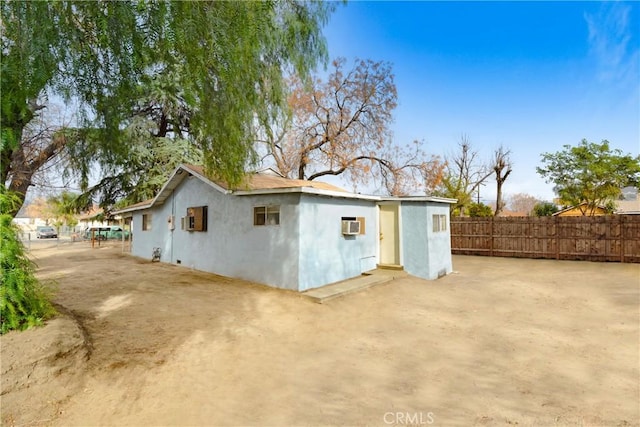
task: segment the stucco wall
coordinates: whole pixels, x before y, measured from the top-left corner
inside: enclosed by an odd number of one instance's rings
[[[377,235],[376,206],[372,201],[355,200],[302,195],[300,201],[300,257],[299,290],[306,290],[360,275],[363,272],[376,268],[377,249],[376,242]],[[343,236],[341,230],[341,217],[365,217],[365,234],[354,236]]]
[[[450,209],[449,204],[443,204],[427,202],[427,227],[430,234],[429,243],[429,262],[431,275],[430,279],[435,279],[445,274],[449,274],[453,271],[452,266],[451,244]],[[446,231],[433,233],[433,214],[446,215]]]
[[[141,232],[141,215],[144,211],[134,214],[134,226],[135,234],[132,253],[137,256],[150,257],[153,246],[162,247],[162,261],[179,264],[187,267],[288,289],[297,289],[298,283],[298,204],[299,196],[295,194],[252,196],[238,196],[222,194],[197,178],[191,177],[184,180],[160,207],[147,210],[153,214],[153,226],[151,231]],[[208,206],[207,232],[181,230],[181,218],[185,216],[188,207]],[[253,206],[280,205],[280,225],[253,226]],[[169,231],[167,221],[170,214],[175,215],[175,230]]]
[[[436,279],[441,275],[450,273],[452,269],[450,238],[450,228],[449,205],[431,202],[412,202],[402,201],[401,212],[403,226],[402,231],[403,261],[405,270],[410,274],[427,279]],[[447,231],[433,232],[433,215],[447,215]]]
[[[184,179],[162,205],[133,213],[133,255],[150,259],[153,247],[160,247],[162,252],[161,260],[196,269],[248,280],[277,287],[302,291],[354,277],[375,268],[378,261],[378,207],[376,201],[338,198],[307,194],[291,193],[268,195],[230,195],[221,193],[196,177],[189,177]],[[449,207],[445,203],[402,201],[400,207],[401,259],[406,271],[419,277],[433,279],[452,270],[450,240]],[[181,230],[181,218],[186,216],[188,207],[208,206],[207,232]],[[253,226],[254,207],[280,205],[280,225]],[[365,234],[345,237],[340,230],[342,217],[365,217]],[[433,233],[433,214],[447,215],[447,231]],[[152,230],[142,231],[142,217],[146,213],[152,215]],[[168,217],[174,215],[175,229],[169,230]]]
[[[161,261],[166,262],[171,262],[171,240],[168,232],[167,219],[171,212],[171,203],[165,203],[164,205],[156,206],[151,209],[134,212],[132,218],[132,254],[144,258],[151,259],[153,248],[158,246],[161,250]],[[142,220],[143,214],[151,214],[151,229],[144,231],[142,229]]]

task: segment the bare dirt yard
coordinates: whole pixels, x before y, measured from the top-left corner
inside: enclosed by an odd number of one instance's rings
[[[298,294],[132,257],[115,245],[92,250],[85,242],[48,247],[33,245],[31,253],[39,266],[39,278],[55,280],[61,315],[44,327],[0,337],[2,378],[1,421],[5,426],[40,425],[64,426],[113,425],[283,426],[370,425],[595,425],[619,426],[640,425],[639,350],[640,265],[454,256],[455,273],[434,282],[407,277],[318,305]]]

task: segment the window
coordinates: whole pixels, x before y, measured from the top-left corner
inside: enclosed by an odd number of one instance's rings
[[[184,220],[184,225],[188,231],[207,231],[208,219],[208,206],[201,206],[199,207],[191,207],[187,209],[187,214]]]
[[[142,230],[145,231],[151,230],[152,220],[152,214],[143,214],[142,217]]]
[[[446,231],[447,229],[447,219],[446,221],[447,216],[445,215],[435,215],[435,214],[432,216],[433,220],[433,231],[435,232],[439,232]]]
[[[280,205],[274,206],[268,206],[254,207],[254,226],[269,225],[279,225],[280,221]]]

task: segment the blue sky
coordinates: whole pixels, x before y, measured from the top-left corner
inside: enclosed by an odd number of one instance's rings
[[[388,61],[393,65],[399,100],[393,128],[395,142],[401,143],[424,139],[428,152],[440,155],[452,153],[463,133],[486,160],[501,143],[511,150],[515,168],[504,187],[507,194],[523,192],[547,200],[553,197],[552,187],[535,173],[542,152],[557,152],[565,144],[575,145],[585,138],[596,143],[607,138],[613,147],[638,156],[640,149],[640,3],[621,2],[404,2],[354,1],[338,6],[324,30],[331,59],[341,56],[351,60],[357,58]],[[482,191],[481,197],[489,203],[495,196],[495,184],[492,180]]]

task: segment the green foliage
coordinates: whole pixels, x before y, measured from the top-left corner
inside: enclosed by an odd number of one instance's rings
[[[137,93],[137,103],[133,117],[123,131],[123,136],[128,145],[126,153],[120,156],[115,156],[109,165],[102,165],[103,177],[97,184],[89,188],[80,196],[81,204],[90,204],[91,199],[100,199],[102,206],[107,208],[116,205],[127,205],[150,199],[156,195],[172,171],[181,163],[203,164],[202,150],[197,147],[189,134],[189,125],[192,114],[182,95],[179,85],[179,73],[163,73],[141,84]],[[82,154],[73,155],[70,169],[73,174],[85,167]],[[70,146],[68,151],[74,153],[83,149],[81,144]]]
[[[70,227],[74,227],[78,222],[75,214],[82,208],[78,204],[78,195],[64,190],[60,195],[50,197],[47,201],[51,209],[51,214],[57,227],[59,227],[65,224]]]
[[[456,203],[451,205],[451,216],[461,216],[462,213],[466,211],[468,206],[472,203],[473,197],[471,192],[461,184],[462,180],[452,175],[451,171],[447,171],[444,175],[442,181],[434,193],[436,196],[456,199]]]
[[[613,200],[608,200],[603,206],[606,213],[607,214],[613,214],[617,209],[617,205],[615,201]]]
[[[467,212],[470,217],[489,217],[493,216],[493,212],[490,206],[486,205],[482,203],[471,203],[468,208]]]
[[[76,147],[71,151],[78,156],[76,164],[81,183],[86,187],[91,171],[98,167],[112,176],[129,155],[129,141],[123,131],[140,110],[140,91],[158,76],[170,75],[174,77],[172,87],[161,88],[162,94],[171,93],[189,110],[188,135],[182,137],[201,150],[207,172],[231,183],[240,183],[246,164],[254,160],[253,143],[257,127],[265,124],[286,106],[283,71],[294,71],[305,77],[318,61],[326,58],[326,49],[321,30],[334,7],[331,2],[265,1],[132,1],[63,1],[49,2],[3,1],[0,5],[2,27],[1,72],[1,108],[0,182],[7,182],[14,149],[22,143],[23,130],[42,107],[38,102],[50,95],[58,95],[79,104],[80,128],[65,135],[64,143]],[[45,155],[52,156],[60,150],[52,150]]]
[[[597,206],[605,204],[610,200],[615,200],[620,194],[623,187],[629,185],[637,185],[640,181],[640,156],[634,158],[630,154],[624,155],[620,149],[611,150],[609,146],[609,142],[605,140],[600,144],[589,142],[584,138],[578,146],[565,145],[563,150],[555,153],[542,153],[542,159],[543,167],[536,167],[537,172],[549,182],[555,184],[555,191],[563,202],[568,205],[579,206],[582,202],[586,202],[581,209],[583,213],[594,212]]]
[[[49,289],[40,284],[34,275],[35,265],[26,255],[22,244],[18,237],[18,229],[12,223],[12,216],[6,213],[12,210],[14,205],[19,199],[14,195],[7,192],[4,186],[0,184],[0,243],[0,264],[2,272],[0,279],[0,333],[5,333],[11,330],[23,329],[41,324],[47,318],[56,313],[49,300],[51,296]]]
[[[559,211],[558,207],[554,203],[548,202],[540,202],[535,204],[532,212],[534,216],[538,217],[547,216],[551,216],[555,213]]]

